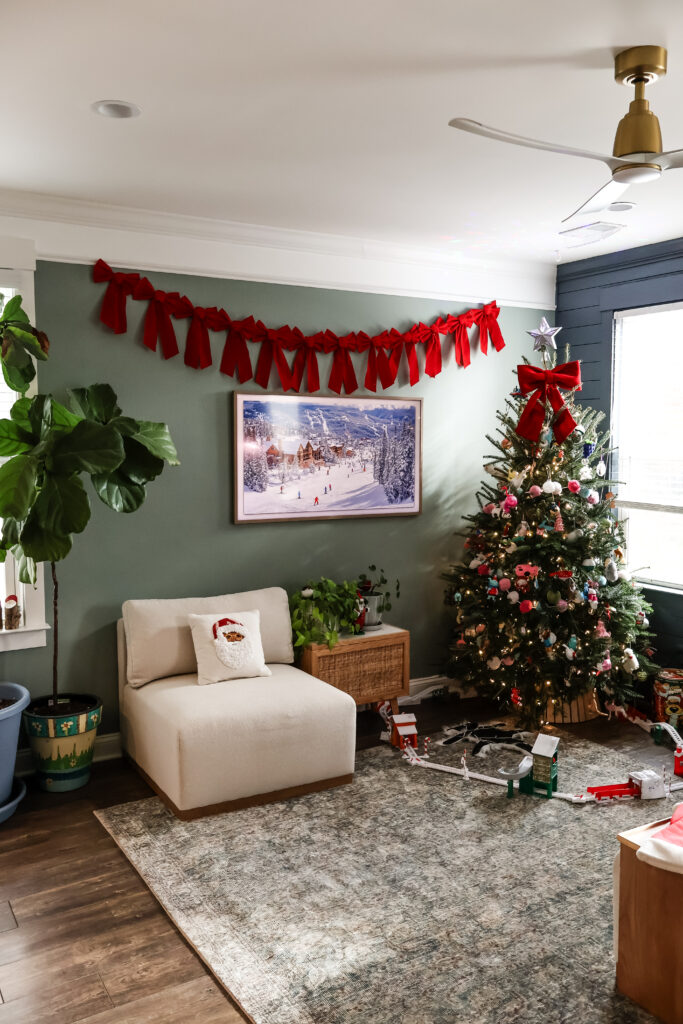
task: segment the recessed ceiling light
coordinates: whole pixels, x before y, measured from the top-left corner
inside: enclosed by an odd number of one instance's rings
[[[142,110],[135,104],[127,101],[119,100],[101,100],[93,103],[92,106],[93,111],[104,117],[123,119],[140,116]]]
[[[636,204],[634,202],[624,201],[618,201],[612,203],[608,205],[607,210],[614,212],[625,212],[630,210],[634,208]]]
[[[597,221],[559,232],[560,237],[568,247],[574,247],[596,243],[622,229],[626,225]]]

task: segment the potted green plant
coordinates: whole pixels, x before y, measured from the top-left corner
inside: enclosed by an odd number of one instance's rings
[[[383,569],[378,569],[374,564],[368,567],[370,573],[378,574],[375,579],[369,577],[364,573],[360,573],[358,586],[364,601],[365,609],[365,629],[378,629],[383,625],[382,615],[384,611],[391,611],[392,588],[397,600],[400,596],[400,582],[397,578],[393,587],[389,590],[388,581]]]
[[[53,645],[52,694],[32,700],[23,715],[41,787],[54,791],[78,788],[88,781],[97,726],[101,720],[102,702],[95,695],[58,692],[59,590],[56,565],[71,552],[73,535],[84,531],[92,513],[83,480],[89,477],[98,497],[113,511],[131,513],[145,501],[146,485],[160,474],[165,464],[179,464],[167,425],[124,416],[111,387],[105,383],[69,392],[69,408],[47,395],[20,398],[11,408],[10,419],[0,420],[0,456],[11,456],[0,468],[0,516],[4,522],[0,542],[0,559],[10,551],[16,561],[21,582],[35,583],[37,562],[49,562],[53,586]]]
[[[362,632],[361,604],[357,581],[344,581],[338,583],[328,578],[322,577],[317,581],[310,581],[300,590],[295,591],[290,597],[290,610],[292,623],[294,647],[299,650],[309,643],[326,643],[331,650],[338,641],[340,633],[354,634]]]

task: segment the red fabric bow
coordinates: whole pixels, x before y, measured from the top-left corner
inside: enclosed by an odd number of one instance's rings
[[[350,352],[361,350],[357,339],[362,337],[368,340],[368,344],[364,348],[369,346],[369,339],[367,335],[356,335],[352,333],[337,339],[337,347],[334,351],[334,356],[328,386],[334,393],[341,394],[342,386],[347,395],[354,393],[358,386]]]
[[[483,353],[487,355],[487,344],[489,335],[496,351],[500,351],[505,345],[498,322],[498,318],[500,310],[495,301],[494,301],[483,306],[480,311],[476,311],[475,316],[479,323],[480,327],[480,348]]]
[[[146,278],[142,278],[133,289],[132,296],[135,300],[149,299],[149,305],[144,319],[143,338],[143,345],[155,352],[159,341],[164,359],[168,359],[178,354],[179,350],[175,333],[171,318],[171,311],[177,308],[177,304],[181,301],[178,293],[167,293],[154,289],[150,281]]]
[[[100,259],[96,263],[93,269],[93,280],[97,283],[108,282],[108,286],[103,299],[100,314],[100,320],[116,334],[126,333],[127,329],[126,303],[127,299],[140,279],[140,275],[136,273],[127,274],[113,271],[109,265]]]
[[[271,369],[274,361],[282,387],[285,392],[291,387],[291,376],[289,366],[282,347],[289,342],[291,333],[289,328],[285,326],[277,330],[265,330],[265,335],[261,341],[261,346],[254,379],[263,389],[268,387]],[[262,326],[259,322],[256,326]]]
[[[236,371],[239,383],[244,383],[252,378],[253,374],[252,366],[244,335],[239,331],[229,327],[226,338],[220,366],[220,372],[233,377]]]
[[[576,422],[565,404],[559,390],[581,389],[580,365],[577,360],[557,366],[550,371],[524,364],[518,366],[519,391],[524,395],[531,395],[523,411],[516,429],[518,435],[530,441],[537,441],[540,437],[546,411],[546,403],[550,403],[555,414],[552,421],[552,427],[555,438],[560,443],[567,438],[576,427]]]
[[[304,371],[306,371],[307,393],[314,393],[320,389],[319,371],[317,359],[317,353],[331,352],[336,344],[336,335],[329,331],[319,332],[311,336],[305,336],[295,328],[293,332],[297,336],[292,346],[296,351],[290,374],[290,387],[298,393],[301,387]]]
[[[208,329],[217,330],[224,329],[229,321],[226,313],[214,307],[208,308],[194,307],[187,335],[184,363],[193,368],[204,369],[212,364],[212,357]]]

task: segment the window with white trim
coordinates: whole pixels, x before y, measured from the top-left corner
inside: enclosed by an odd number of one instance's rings
[[[15,650],[46,645],[46,631],[49,627],[45,621],[45,604],[43,566],[38,564],[36,585],[20,584],[14,558],[8,553],[4,564],[0,564],[0,599],[3,612],[2,627],[0,631],[0,650]],[[0,269],[0,312],[11,297],[18,293],[22,294],[22,306],[34,323],[32,281],[27,273]],[[12,406],[19,396],[6,383],[0,370],[0,418],[8,418]],[[11,629],[6,628],[6,598],[16,595],[21,613],[19,627]],[[37,392],[37,378],[34,379],[27,393],[29,397]],[[6,458],[0,458],[0,463],[6,462]]]
[[[629,565],[635,577],[644,582],[683,590],[683,387],[683,302],[614,312],[614,329],[612,407],[612,443],[615,448],[611,475],[619,481],[617,502],[620,517],[625,518]]]

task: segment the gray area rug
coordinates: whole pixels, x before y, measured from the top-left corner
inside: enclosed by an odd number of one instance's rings
[[[257,1024],[565,1024],[637,1024],[654,1019],[614,992],[615,965],[612,953],[612,864],[620,831],[670,814],[674,800],[581,806],[518,795],[509,800],[504,789],[411,766],[386,747],[359,753],[354,785],[280,803],[186,823],[175,819],[155,797],[97,812],[99,818],[168,913],[220,981]],[[559,750],[559,789],[578,792],[588,784],[625,781],[629,770],[643,767],[608,749],[563,735]],[[512,767],[520,758],[508,749],[470,760],[470,768],[492,774],[497,765]],[[461,746],[436,747],[434,758],[459,765]]]

